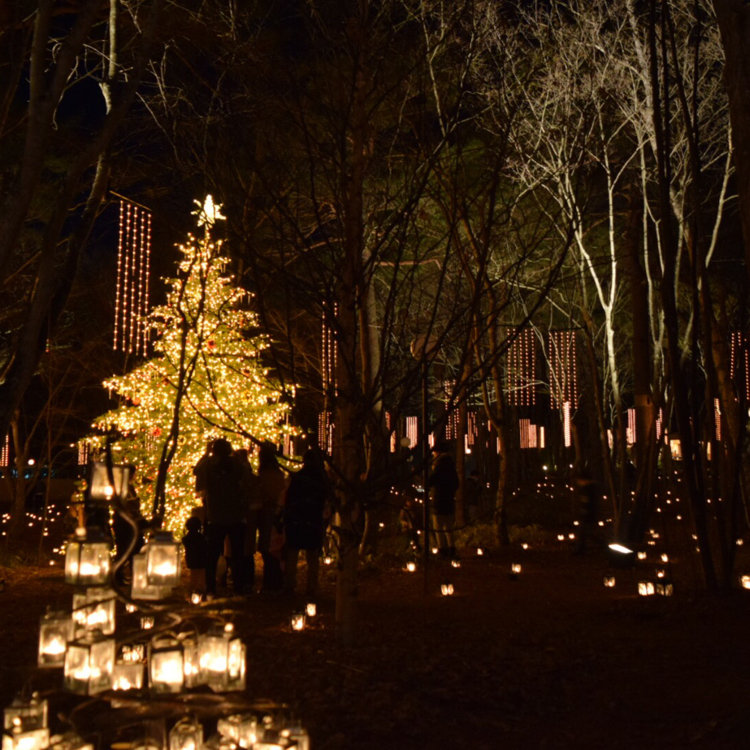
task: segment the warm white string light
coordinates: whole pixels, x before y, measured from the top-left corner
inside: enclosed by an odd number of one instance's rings
[[[722,440],[721,421],[721,411],[720,402],[718,398],[714,398],[714,411],[715,433],[715,438],[718,443]]]
[[[510,404],[514,406],[530,406],[535,404],[536,391],[535,387],[536,375],[535,338],[533,330],[524,329],[517,333],[509,347],[507,355],[506,389],[508,393]]]
[[[578,395],[576,341],[575,332],[570,330],[549,331],[548,338],[550,373],[550,391],[551,407],[555,409],[562,409],[565,402],[570,402],[571,406],[574,411],[578,408]]]
[[[750,352],[747,345],[747,339],[740,331],[734,331],[731,335],[730,358],[730,376],[735,383],[738,391],[744,391],[744,397],[746,401],[750,402]],[[741,376],[743,381],[737,382]]]
[[[456,386],[456,380],[447,380],[443,382],[444,400],[445,409],[448,414],[445,427],[445,440],[453,440],[458,437],[460,429],[460,416],[459,411],[456,407],[451,408],[451,395]]]
[[[410,446],[412,447],[416,446],[419,441],[419,432],[418,417],[414,416],[406,416],[406,436],[408,437]]]
[[[6,434],[2,447],[0,451],[0,466],[5,467],[9,467],[9,435]]]
[[[117,270],[113,349],[143,355],[147,354],[148,338],[146,320],[149,309],[149,284],[152,224],[151,211],[124,198],[120,197]]]
[[[637,440],[636,417],[636,413],[634,408],[627,408],[627,415],[626,441],[628,445],[634,445]]]

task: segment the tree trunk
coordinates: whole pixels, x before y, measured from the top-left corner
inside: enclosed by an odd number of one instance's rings
[[[725,56],[724,79],[728,95],[730,118],[732,128],[736,186],[739,204],[738,208],[744,241],[746,271],[750,279],[750,55],[748,51],[748,39],[750,39],[750,6],[743,0],[714,0],[713,4],[721,35]]]

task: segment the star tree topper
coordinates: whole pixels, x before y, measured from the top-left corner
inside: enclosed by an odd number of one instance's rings
[[[197,200],[192,201],[198,208],[191,213],[198,216],[198,226],[204,226],[208,232],[218,220],[226,220],[226,218],[221,212],[223,205],[215,203],[211,194],[207,194],[203,205]]]

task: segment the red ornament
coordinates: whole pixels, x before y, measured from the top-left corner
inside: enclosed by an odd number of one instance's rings
[[[152,434],[155,437],[159,437],[162,433],[162,432],[161,428],[157,427],[153,429]]]
[[[207,341],[207,349],[212,350],[216,348],[216,344],[214,340],[212,339]]]

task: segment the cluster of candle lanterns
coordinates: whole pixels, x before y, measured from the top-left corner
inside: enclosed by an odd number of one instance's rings
[[[112,727],[116,725],[124,706],[132,708],[148,703],[167,701],[161,723],[173,725],[163,741],[131,743],[132,750],[213,750],[297,748],[309,750],[309,736],[297,722],[290,723],[280,708],[259,712],[239,699],[223,703],[210,700],[212,694],[245,690],[246,682],[246,647],[231,624],[211,610],[193,607],[181,614],[164,602],[180,583],[180,547],[169,532],[153,532],[139,554],[132,556],[132,581],[128,597],[113,587],[114,570],[110,540],[94,528],[79,529],[68,542],[65,555],[65,582],[75,586],[71,610],[49,610],[40,621],[37,666],[45,670],[62,669],[62,687],[68,692],[108,703],[113,712]],[[4,712],[2,750],[93,750],[94,746],[74,732],[53,735],[48,724],[48,701],[35,694],[29,699],[18,698]],[[140,615],[140,627],[115,638],[116,611],[123,601],[126,612]],[[204,742],[204,720],[217,732]],[[183,714],[190,705],[195,706],[195,716]],[[310,604],[302,617],[316,615]],[[125,722],[132,725],[132,712],[126,712]],[[230,716],[215,716],[229,708]]]

